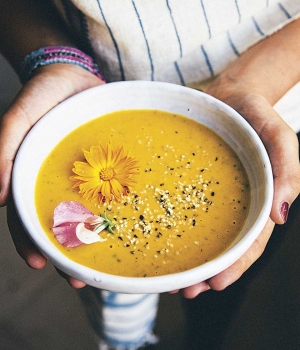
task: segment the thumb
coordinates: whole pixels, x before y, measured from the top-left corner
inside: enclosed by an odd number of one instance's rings
[[[300,188],[300,175],[298,139],[296,135],[287,125],[280,122],[278,126],[277,122],[273,127],[272,138],[273,141],[270,147],[267,147],[272,164],[274,180],[274,198],[270,217],[275,223],[280,224],[284,223],[287,221],[289,209],[293,202],[299,194]]]
[[[10,188],[10,183],[14,159],[20,144],[31,126],[27,118],[24,118],[24,114],[22,110],[18,110],[17,106],[14,105],[3,115],[1,120],[0,139],[0,206],[5,205],[9,194]]]
[[[299,148],[297,135],[295,133],[276,112],[266,99],[256,99],[256,103],[251,105],[251,109],[243,110],[241,114],[247,119],[257,132],[265,146],[271,162],[274,181],[274,195],[270,218],[277,224],[284,224],[287,220],[289,208],[298,195],[300,188]]]
[[[275,224],[282,224],[286,222],[288,215],[289,208],[298,195],[300,190],[300,176],[298,140],[295,133],[285,122],[273,108],[266,98],[260,95],[240,92],[242,93],[227,97],[224,102],[230,105],[238,111],[252,126],[256,130],[268,153],[272,166],[274,181],[274,197],[270,217]]]
[[[103,81],[81,67],[62,63],[39,68],[39,72],[23,87],[11,106],[1,119],[0,132],[0,206],[5,205],[7,200],[10,189],[10,182],[14,159],[19,147],[27,133],[31,128],[42,116],[59,103],[65,99],[81,91],[93,86],[103,84]]]

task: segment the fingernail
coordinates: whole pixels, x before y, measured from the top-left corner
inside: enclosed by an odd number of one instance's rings
[[[283,202],[280,207],[280,213],[282,218],[284,222],[285,224],[286,222],[288,217],[289,209],[289,204],[287,202]]]

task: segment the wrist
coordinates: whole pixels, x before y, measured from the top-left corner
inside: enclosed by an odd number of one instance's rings
[[[299,63],[300,55],[300,43],[299,39],[300,31],[300,19],[292,22],[274,34],[261,41],[246,51],[224,70],[215,80],[209,89],[210,93],[219,98],[223,99],[234,93],[240,93],[247,94],[252,93],[263,96],[272,106],[291,88],[300,80],[300,67]]]
[[[26,84],[22,90],[29,88],[34,90],[37,95],[39,90],[46,90],[51,91],[55,88],[60,100],[59,102],[75,94],[92,87],[104,84],[104,82],[87,70],[77,65],[65,63],[57,63],[40,67],[39,67],[30,81]],[[45,95],[46,91],[44,91]]]
[[[93,74],[102,81],[105,82],[104,77],[100,74],[98,66],[91,56],[88,55],[76,48],[65,46],[49,46],[47,47],[43,47],[28,54],[24,59],[19,70],[19,75],[22,83],[25,84],[34,74],[37,69],[41,67],[59,63],[62,64],[72,64],[83,68]]]

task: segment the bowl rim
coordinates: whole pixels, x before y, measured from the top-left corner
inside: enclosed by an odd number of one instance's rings
[[[213,276],[222,271],[236,261],[238,256],[242,256],[258,236],[252,232],[261,231],[265,225],[270,213],[273,197],[273,178],[271,166],[268,155],[262,142],[257,134],[247,121],[237,112],[231,107],[209,95],[194,89],[170,83],[160,82],[136,81],[127,81],[125,82],[116,82],[98,86],[85,90],[67,99],[55,107],[47,113],[34,125],[25,138],[19,149],[15,159],[12,176],[12,194],[18,216],[25,230],[31,239],[41,252],[58,268],[64,272],[78,279],[83,280],[82,275],[93,276],[93,280],[88,279],[88,284],[101,289],[107,289],[114,292],[135,293],[160,293],[182,288],[205,280]],[[250,232],[242,238],[225,252],[211,261],[191,269],[185,271],[162,276],[144,277],[128,277],[112,275],[91,269],[73,261],[60,252],[51,243],[50,246],[40,234],[36,234],[35,229],[29,219],[24,213],[22,209],[23,202],[18,194],[20,189],[20,169],[22,169],[22,159],[26,152],[27,145],[37,131],[48,123],[54,113],[58,113],[63,108],[79,100],[85,100],[85,98],[94,93],[104,91],[113,93],[117,89],[130,91],[131,88],[156,89],[168,89],[170,93],[177,92],[183,92],[197,96],[202,96],[209,102],[218,104],[225,113],[234,116],[234,120],[238,122],[244,128],[260,150],[260,156],[264,165],[264,171],[266,179],[265,196],[265,202],[259,215]],[[202,272],[207,269],[215,272],[208,274]],[[199,276],[198,281],[194,279],[196,274]],[[214,268],[217,262],[219,269]]]

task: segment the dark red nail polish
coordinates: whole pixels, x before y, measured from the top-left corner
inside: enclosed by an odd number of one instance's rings
[[[289,209],[289,204],[287,202],[283,202],[281,205],[280,209],[280,213],[282,218],[284,221],[285,224],[286,222],[288,217]]]

